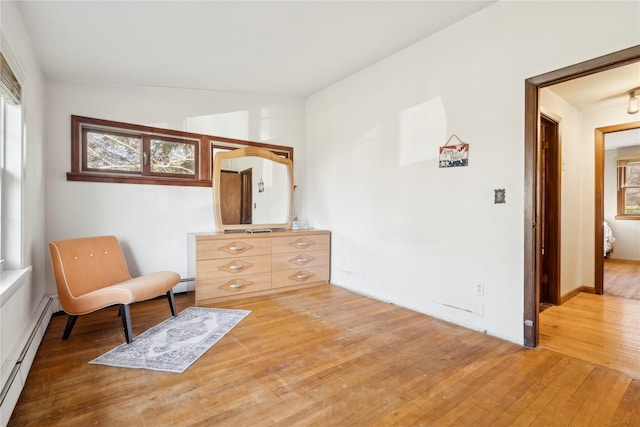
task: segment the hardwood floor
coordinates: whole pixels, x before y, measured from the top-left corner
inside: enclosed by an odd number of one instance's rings
[[[619,260],[610,258],[604,261],[604,294],[624,298],[640,300],[640,261],[633,261]]]
[[[540,345],[567,355],[621,371],[634,378],[640,379],[640,301],[605,295],[598,295],[587,293],[581,293],[559,306],[553,306],[540,313]]]
[[[68,341],[61,341],[66,316],[53,317],[9,425],[13,426],[88,425],[124,426],[197,425],[247,426],[276,425],[327,425],[532,426],[640,426],[640,379],[543,348],[530,349],[389,304],[358,295],[338,287],[327,285],[275,295],[243,299],[215,305],[221,308],[242,308],[253,312],[189,368],[184,374],[177,374],[91,365],[87,362],[123,342],[123,334],[114,308],[81,317]],[[134,336],[169,316],[165,300],[156,300],[131,307]],[[193,294],[181,294],[175,299],[179,310],[193,304]]]

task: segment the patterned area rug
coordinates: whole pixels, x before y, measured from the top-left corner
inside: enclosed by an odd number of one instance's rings
[[[122,344],[88,363],[99,364],[117,367],[136,368],[182,373],[203,354],[249,314],[248,310],[217,309],[198,307],[187,307],[175,317],[170,318],[135,337],[131,344]]]

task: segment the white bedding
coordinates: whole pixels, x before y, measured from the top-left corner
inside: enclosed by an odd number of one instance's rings
[[[607,222],[603,222],[604,232],[604,249],[605,259],[613,249],[613,247],[612,243],[616,240],[612,233],[612,231]]]

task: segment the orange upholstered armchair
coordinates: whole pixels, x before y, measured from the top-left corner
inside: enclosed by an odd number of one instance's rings
[[[119,242],[115,236],[100,236],[49,242],[49,247],[60,303],[64,311],[69,315],[62,339],[68,338],[79,315],[86,314],[113,305],[119,305],[127,344],[132,341],[132,334],[129,304],[154,298],[166,293],[172,315],[176,316],[172,288],[181,280],[176,272],[163,271],[132,278],[128,270]]]

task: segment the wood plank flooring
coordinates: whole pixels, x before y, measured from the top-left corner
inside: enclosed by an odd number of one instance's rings
[[[216,304],[220,308],[252,309],[252,313],[182,374],[91,365],[87,362],[124,341],[116,309],[107,309],[80,318],[69,340],[61,341],[66,316],[53,317],[9,426],[171,426],[262,426],[266,425],[301,426],[387,426],[391,425],[460,426],[640,426],[640,379],[543,348],[530,349],[389,304],[358,295],[336,286],[327,285],[275,295],[251,298]],[[154,300],[131,307],[134,336],[169,316],[166,300]],[[179,310],[193,304],[193,294],[181,294],[176,299]]]
[[[621,371],[634,378],[640,379],[640,301],[605,295],[597,295],[586,293],[581,293],[562,305],[550,307],[540,314],[540,345],[567,355]]]
[[[640,300],[640,261],[629,261],[610,258],[604,261],[604,294],[624,298]]]

